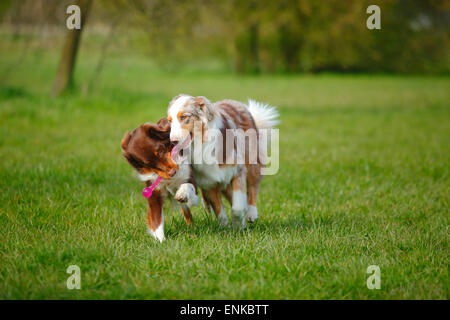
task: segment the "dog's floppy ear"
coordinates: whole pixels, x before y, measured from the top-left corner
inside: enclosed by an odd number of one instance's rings
[[[127,148],[128,145],[131,138],[131,136],[129,132],[127,131],[124,136],[121,143],[121,147],[123,151]]]
[[[149,123],[145,123],[144,125],[143,123],[143,128],[149,137],[154,138],[161,140],[166,140],[170,138],[170,125],[168,126],[161,126],[158,124]]]
[[[161,127],[162,130],[169,131],[170,133],[170,129],[171,125],[168,119],[167,118],[164,118],[160,119],[157,123],[157,124],[160,128]]]
[[[193,97],[194,104],[200,108],[204,113],[209,121],[213,119],[212,105],[211,103],[206,97],[202,96],[198,96],[194,98]]]

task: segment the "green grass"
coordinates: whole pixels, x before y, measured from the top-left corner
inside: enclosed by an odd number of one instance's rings
[[[318,76],[238,76],[210,73],[165,73],[140,57],[113,55],[107,59],[100,81],[91,95],[83,97],[80,89],[53,100],[48,97],[57,62],[55,53],[35,50],[10,76],[0,90],[0,298],[17,299],[301,299],[449,299],[448,253],[449,195],[450,79],[445,77],[355,76],[322,75]],[[146,234],[146,204],[140,193],[143,186],[121,155],[120,142],[124,132],[146,121],[155,121],[164,116],[169,99],[180,92],[206,96],[213,100],[228,98],[243,100],[251,98],[277,105],[281,114],[280,137],[280,169],[278,175],[264,178],[259,200],[260,219],[242,232],[219,228],[214,218],[199,208],[194,210],[194,226],[187,227],[180,212],[166,209],[166,242],[159,244]],[[90,77],[96,59],[82,50],[75,79],[78,84]],[[74,263],[82,269],[82,290],[66,289],[66,268]],[[366,267],[377,264],[381,269],[381,290],[369,290],[366,286]],[[1,71],[17,58],[13,54],[0,50]]]

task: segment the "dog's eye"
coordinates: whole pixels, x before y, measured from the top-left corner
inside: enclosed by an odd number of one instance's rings
[[[186,113],[182,115],[181,114],[179,118],[181,122],[182,121],[189,118],[191,115],[192,114]]]

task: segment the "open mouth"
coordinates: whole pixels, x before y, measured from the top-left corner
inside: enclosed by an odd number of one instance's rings
[[[191,134],[184,139],[173,146],[171,150],[171,157],[173,158],[178,155],[182,156],[183,154],[183,149],[190,145],[191,139]]]

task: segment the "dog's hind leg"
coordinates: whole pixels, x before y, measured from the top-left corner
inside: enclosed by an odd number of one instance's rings
[[[247,222],[252,223],[258,218],[257,201],[259,191],[262,178],[260,171],[261,166],[258,164],[248,165],[247,182],[248,206],[246,217]]]
[[[231,182],[232,188],[232,215],[231,215],[233,227],[240,228],[244,228],[245,226],[244,218],[247,207],[246,181],[247,171],[246,167],[242,167],[238,174],[234,177]]]
[[[232,206],[232,191],[233,193],[232,186],[230,185],[228,185],[226,189],[222,190],[222,194],[224,195],[228,202],[229,202],[230,206]]]
[[[207,201],[212,208],[218,220],[220,226],[226,226],[228,223],[228,217],[226,213],[222,204],[221,191],[219,187],[216,187],[204,192],[206,201]]]

